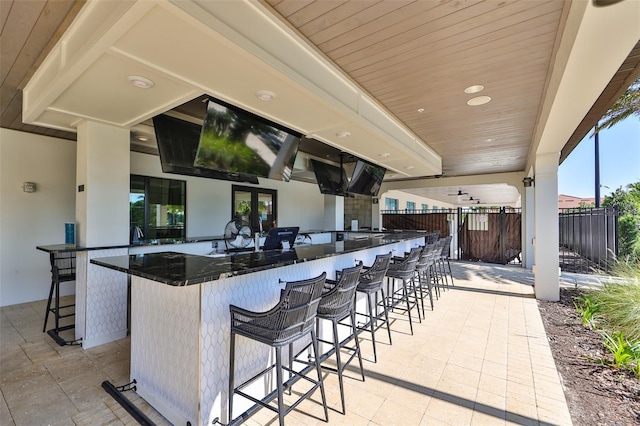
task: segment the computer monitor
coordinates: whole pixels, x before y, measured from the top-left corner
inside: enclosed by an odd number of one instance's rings
[[[265,239],[264,244],[262,248],[265,250],[272,250],[282,248],[282,242],[287,241],[292,248],[299,230],[299,227],[281,227],[279,228],[271,228],[268,233]]]

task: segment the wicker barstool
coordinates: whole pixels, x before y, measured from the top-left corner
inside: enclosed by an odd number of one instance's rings
[[[316,324],[317,328],[317,334],[320,335],[320,326],[321,320],[331,321],[333,337],[331,341],[318,338],[320,342],[331,345],[331,349],[320,356],[321,368],[337,373],[341,395],[342,413],[346,415],[343,379],[343,372],[355,357],[358,358],[361,376],[363,381],[365,380],[362,360],[355,318],[355,294],[362,268],[362,264],[354,267],[344,269],[336,273],[338,280],[326,280],[325,287],[318,309]],[[338,324],[349,327],[350,331],[348,335],[341,340],[338,333]],[[336,369],[323,363],[334,354],[336,358]],[[343,364],[341,357],[341,350],[351,351],[348,358]],[[347,346],[353,339],[356,347]],[[295,357],[308,349],[304,347]],[[345,322],[348,318],[349,323]]]
[[[320,388],[325,416],[328,422],[328,412],[318,353],[318,342],[315,330],[316,316],[326,278],[326,272],[315,278],[287,283],[276,306],[265,312],[252,312],[233,305],[230,306],[231,320],[229,384],[229,419],[233,421],[233,397],[237,394],[261,406],[278,413],[279,425],[284,425],[284,416],[312,394],[316,389]],[[273,347],[275,351],[275,363],[245,382],[236,387],[234,381],[235,343],[236,335],[241,335]],[[282,364],[282,348],[311,333],[311,343],[315,360],[314,365],[319,379],[315,380],[306,375],[311,368],[296,371]],[[262,376],[271,372],[275,367],[276,373],[276,390],[259,399],[252,396],[242,390]],[[314,384],[309,390],[285,410],[283,397],[285,388],[290,388],[300,377]],[[283,370],[288,371],[290,378],[283,383]],[[277,408],[271,407],[270,402],[277,397]]]
[[[418,297],[416,293],[415,280],[415,269],[421,253],[423,249],[422,247],[413,247],[407,255],[402,258],[397,259],[397,263],[391,263],[387,271],[386,276],[388,278],[390,286],[389,296],[386,302],[389,308],[398,309],[407,313],[411,332],[413,335],[413,329],[411,311],[414,307],[418,310],[418,318],[421,323],[421,317],[419,311]],[[403,283],[398,290],[394,290],[394,284],[395,280],[399,280]],[[406,304],[406,308],[398,305],[404,302]]]
[[[76,253],[72,251],[66,252],[50,253],[51,272],[52,276],[50,289],[44,319],[43,332],[47,331],[48,318],[50,313],[54,313],[54,327],[49,334],[57,335],[60,331],[71,329],[75,327],[75,323],[69,324],[64,326],[60,326],[60,319],[75,316],[75,311],[70,309],[75,307],[75,303],[60,306],[60,284],[64,282],[76,281]],[[52,301],[54,305],[52,308]]]
[[[356,291],[366,294],[367,300],[367,314],[356,312],[356,316],[363,316],[367,317],[367,322],[362,325],[356,325],[359,332],[366,331],[370,332],[373,346],[374,362],[377,362],[375,332],[381,327],[386,325],[389,340],[389,344],[392,344],[388,314],[387,308],[385,302],[384,280],[392,257],[392,252],[384,255],[377,255],[373,264],[369,267],[365,266],[360,276]],[[382,303],[377,302],[378,293],[380,293]],[[378,306],[382,307],[382,312],[378,312]],[[375,296],[375,300],[371,299]]]

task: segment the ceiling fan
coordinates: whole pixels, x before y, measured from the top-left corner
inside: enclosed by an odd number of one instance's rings
[[[468,195],[469,193],[461,191],[463,190],[458,190],[457,194],[448,194],[448,196],[454,196],[461,197],[465,195]]]

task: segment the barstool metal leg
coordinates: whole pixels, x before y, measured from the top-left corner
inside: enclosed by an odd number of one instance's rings
[[[388,315],[388,311],[385,305],[384,309],[385,323],[386,323],[389,340],[389,343],[391,346],[392,342],[390,328],[390,324]],[[382,296],[382,300],[386,300],[386,298],[383,287],[380,289]]]
[[[374,314],[372,309],[372,305],[371,294],[367,292],[367,302],[369,317],[369,321],[371,333],[372,342],[374,358],[374,363],[377,362],[375,334]],[[377,309],[377,303],[376,305],[376,311]],[[383,298],[384,301],[384,295]],[[385,311],[386,313],[386,308]]]
[[[324,411],[326,421],[328,422],[328,410],[327,406],[325,390],[323,380],[319,359],[320,353],[319,355],[319,350],[317,337],[314,328],[311,329],[312,342],[314,349],[314,355],[319,384],[321,392],[322,400]]]
[[[363,382],[365,381],[363,365],[359,340],[357,332],[356,322],[355,309],[352,308],[350,312],[351,319],[352,323],[352,330],[356,346],[356,348],[360,369]]]
[[[46,309],[45,314],[43,329],[43,333],[46,332],[47,323],[48,321],[48,317],[51,311],[51,304],[55,285],[55,281],[53,280],[52,280]]]
[[[278,411],[279,425],[284,426],[284,416],[285,418],[284,402],[283,400],[284,396],[282,371],[281,346],[275,346],[276,366],[277,393],[278,403]]]
[[[340,344],[338,336],[337,321],[332,319],[333,337],[337,366],[336,370],[338,374],[339,385],[341,398],[342,408],[342,414],[346,414],[345,401],[344,395],[343,376],[343,368],[341,360],[340,349]]]
[[[230,353],[229,382],[228,405],[228,423],[230,423],[233,418],[233,408],[234,386],[234,378],[235,344],[235,335],[232,331],[230,338]]]

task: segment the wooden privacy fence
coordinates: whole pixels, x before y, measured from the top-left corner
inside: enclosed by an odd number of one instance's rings
[[[521,251],[521,212],[508,212],[503,208],[498,211],[467,211],[463,213],[464,218],[459,232],[460,248],[460,259],[503,264],[511,263],[515,260],[521,261],[520,255]]]
[[[457,231],[457,240],[455,246],[458,251],[457,259],[461,259],[503,264],[521,262],[521,216],[520,209],[503,208],[497,209],[455,209],[424,211],[382,211],[382,224],[385,229],[399,229],[422,230],[429,232],[440,231],[440,237],[447,237],[450,233],[450,220]]]

